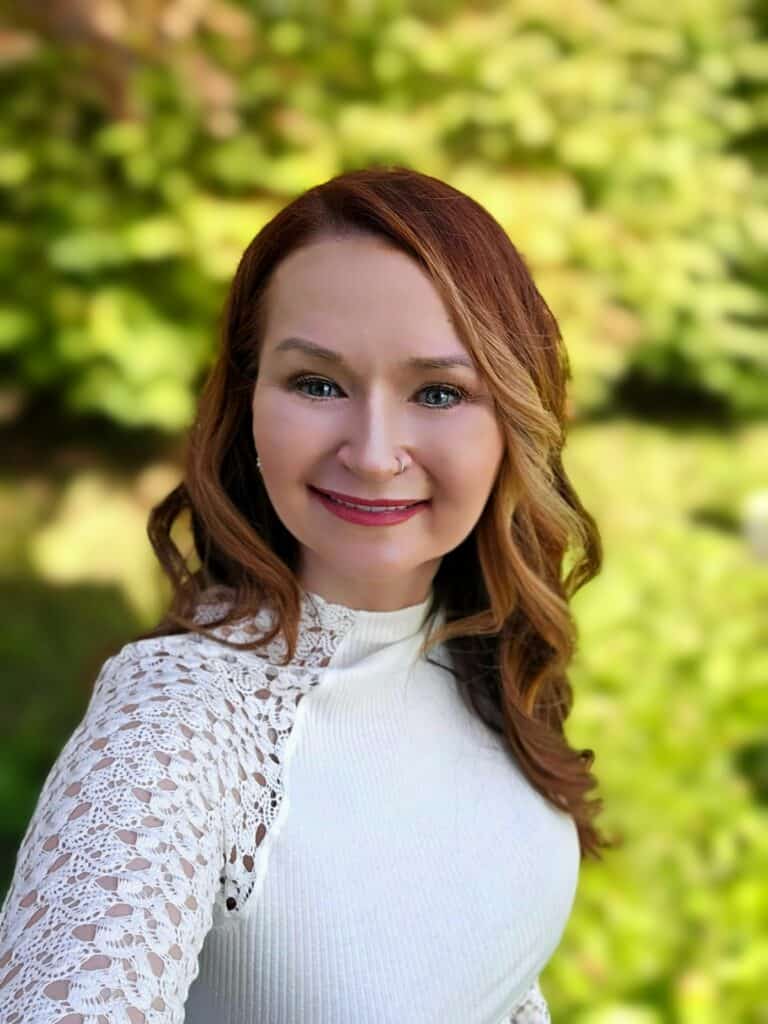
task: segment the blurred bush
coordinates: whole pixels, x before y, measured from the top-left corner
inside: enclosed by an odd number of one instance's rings
[[[139,6],[109,0],[88,6],[74,0],[36,1],[7,14],[0,44],[4,116],[0,125],[0,284],[8,297],[0,308],[0,352],[16,383],[2,404],[8,418],[38,391],[54,394],[70,412],[98,411],[122,423],[181,429],[190,419],[196,389],[212,354],[212,332],[225,287],[247,242],[290,196],[342,170],[372,162],[403,163],[446,178],[479,199],[497,217],[529,261],[568,338],[574,362],[573,413],[593,414],[631,382],[630,399],[662,385],[678,393],[707,395],[722,411],[751,414],[765,409],[768,188],[765,177],[768,59],[765,6],[737,0],[584,2],[568,4],[546,0],[489,4],[369,2],[279,4],[156,0]]]
[[[581,428],[573,434],[568,463],[584,499],[600,521],[606,552],[605,571],[574,598],[581,639],[571,678],[577,695],[568,731],[572,744],[593,747],[606,806],[603,824],[623,834],[623,849],[606,854],[603,865],[583,872],[579,893],[562,945],[543,975],[542,985],[552,999],[553,1019],[584,1024],[641,1020],[687,1024],[766,1024],[768,1013],[763,981],[768,964],[768,792],[765,773],[768,703],[768,562],[756,561],[738,529],[738,511],[757,482],[765,480],[768,424],[731,433],[700,429],[672,434],[663,428],[620,421]]]
[[[757,541],[742,536],[741,518],[765,490],[768,437],[766,321],[768,9],[756,0],[705,0],[677,5],[654,0],[521,0],[467,5],[454,0],[287,2],[29,0],[0,16],[0,210],[0,432],[0,589],[8,607],[0,637],[4,677],[0,737],[0,887],[8,882],[18,843],[50,766],[84,710],[103,658],[155,622],[168,595],[145,534],[146,514],[177,480],[181,440],[211,358],[224,293],[244,247],[287,199],[340,171],[371,163],[404,164],[446,179],[487,205],[522,252],[562,328],[573,361],[572,432],[565,463],[606,539],[606,569],[574,602],[582,637],[572,676],[576,700],[568,728],[571,744],[595,748],[606,830],[623,833],[625,846],[584,872],[563,943],[541,978],[555,1021],[571,1024],[767,1024],[768,865],[768,574]],[[176,540],[186,553],[191,545],[182,523]]]

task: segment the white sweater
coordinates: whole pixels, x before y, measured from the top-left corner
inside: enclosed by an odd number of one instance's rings
[[[9,1024],[540,1024],[551,1019],[536,979],[559,943],[574,902],[579,870],[578,836],[572,817],[548,804],[530,785],[499,738],[462,704],[441,645],[430,652],[441,668],[416,657],[430,601],[389,612],[358,611],[304,592],[297,658],[288,669],[275,665],[285,645],[279,635],[262,653],[239,653],[196,633],[130,642],[103,664],[85,714],[49,773],[24,838],[0,919],[0,1022]],[[218,633],[239,640],[252,637],[247,619]],[[263,610],[254,622],[262,627],[272,616]]]

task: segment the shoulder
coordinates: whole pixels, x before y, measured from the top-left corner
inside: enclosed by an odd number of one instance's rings
[[[156,763],[167,764],[169,757],[187,772],[190,780],[197,777],[203,782],[202,765],[216,764],[221,771],[226,771],[226,761],[231,761],[235,745],[223,741],[223,722],[233,716],[226,703],[234,707],[226,682],[234,668],[208,648],[181,635],[128,642],[102,663],[93,685],[89,702],[84,715],[62,752],[63,757],[90,758],[108,755],[130,766],[143,764],[150,776],[149,767]]]
[[[234,651],[199,634],[191,633],[128,642],[102,664],[93,686],[93,698],[104,705],[129,698],[143,698],[160,704],[170,700],[189,705],[217,703],[234,690],[252,689],[270,675],[268,663],[245,652]]]
[[[170,771],[174,765],[180,770],[183,785],[198,784],[206,800],[217,807],[227,859],[214,911],[214,922],[219,926],[245,907],[257,883],[267,835],[280,811],[284,786],[285,747],[291,733],[300,700],[314,682],[313,674],[287,667],[283,668],[252,652],[238,652],[196,633],[129,642],[104,664],[94,688],[91,728],[98,722],[98,732],[132,730],[117,744],[133,748],[135,737],[141,738],[141,747]]]
[[[206,786],[238,776],[239,764],[253,742],[259,708],[266,696],[266,665],[260,671],[241,656],[203,638],[186,634],[128,642],[102,664],[94,683],[86,713],[67,745],[92,749],[93,755],[108,754],[134,762],[176,764],[190,780]]]
[[[223,662],[201,645],[181,637],[130,642],[102,664],[87,711],[50,770],[19,849],[13,879],[0,915],[0,962],[10,965],[5,981],[18,974],[17,982],[0,992],[0,1019],[22,1019],[2,1012],[24,1005],[24,1020],[53,1020],[52,998],[60,1000],[56,1020],[85,1019],[78,1011],[103,1003],[103,1019],[152,1019],[161,997],[174,1020],[182,1020],[184,996],[196,973],[197,957],[218,907],[239,879],[226,854],[232,847],[233,824],[254,801],[244,787],[257,788],[244,772],[242,752],[249,745],[232,739],[245,733],[227,707]],[[53,997],[45,984],[54,981],[60,992]],[[56,955],[40,958],[40,949],[54,950]]]
[[[298,704],[315,680],[305,672],[277,666],[252,652],[240,652],[201,635],[192,633],[129,642],[103,664],[94,684],[91,701],[81,728],[90,736],[110,736],[109,744],[131,747],[140,739],[143,746],[185,758],[193,771],[203,763],[218,769],[217,774],[263,779],[262,761],[290,732]]]

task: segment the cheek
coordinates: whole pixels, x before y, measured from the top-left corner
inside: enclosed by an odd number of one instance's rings
[[[263,453],[273,470],[295,465],[309,456],[317,435],[316,424],[312,426],[305,412],[298,403],[290,401],[278,388],[265,386],[255,397],[252,406],[252,430],[255,447]]]
[[[496,475],[503,453],[504,442],[499,426],[490,415],[466,416],[433,435],[431,460],[437,475],[459,486],[478,488],[490,487]]]

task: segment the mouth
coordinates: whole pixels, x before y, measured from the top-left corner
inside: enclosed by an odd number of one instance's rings
[[[309,491],[322,506],[335,517],[359,527],[369,527],[390,528],[410,520],[429,507],[431,502],[427,500],[403,505],[381,504],[377,506],[365,505],[352,505],[335,498],[321,490],[310,486]]]
[[[392,511],[404,511],[422,505],[429,504],[429,499],[370,499],[349,495],[339,492],[317,488],[309,484],[310,490],[340,505],[365,511],[387,510]]]

